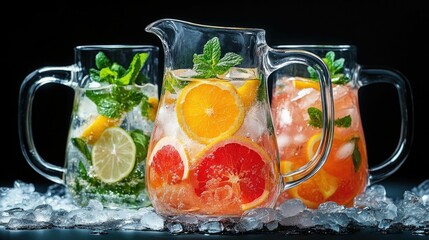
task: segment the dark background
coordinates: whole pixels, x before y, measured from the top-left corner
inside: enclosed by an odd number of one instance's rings
[[[156,3],[141,2],[132,4],[121,1],[111,4],[101,1],[88,5],[61,1],[46,6],[38,2],[36,6],[12,3],[12,7],[3,8],[10,16],[2,15],[2,39],[7,41],[2,48],[2,76],[2,110],[3,134],[1,148],[0,186],[12,186],[15,180],[44,185],[53,184],[34,171],[27,163],[20,150],[17,122],[18,96],[20,85],[24,78],[35,69],[46,66],[64,66],[74,63],[73,48],[79,45],[96,44],[152,44],[160,47],[160,72],[163,68],[163,51],[160,41],[155,35],[145,32],[145,25],[162,18],[175,18],[208,25],[264,28],[268,45],[289,44],[352,44],[358,47],[358,61],[361,65],[393,68],[404,74],[410,82],[413,90],[415,111],[415,132],[413,145],[408,159],[389,180],[419,183],[429,178],[429,161],[427,151],[429,131],[427,126],[426,107],[428,103],[426,90],[429,83],[428,47],[429,14],[421,1],[373,1],[315,2],[301,1],[273,3],[261,1],[257,4],[238,7],[238,2],[231,6],[219,3],[205,1],[200,4],[169,4],[163,1]],[[37,92],[34,102],[33,121],[36,146],[39,152],[47,161],[62,166],[73,95],[72,90],[63,86],[46,85]],[[370,88],[362,88],[360,92],[361,112],[365,130],[370,166],[388,157],[396,146],[399,133],[399,115],[395,89],[390,86],[375,86]]]

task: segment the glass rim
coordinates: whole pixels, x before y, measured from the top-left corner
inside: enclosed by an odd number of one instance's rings
[[[152,27],[161,22],[165,21],[169,21],[176,22],[189,25],[189,26],[200,27],[210,29],[214,29],[228,31],[243,31],[249,33],[261,33],[259,32],[265,33],[265,29],[261,28],[246,27],[234,26],[230,26],[214,25],[199,23],[183,20],[172,18],[164,18],[153,22],[146,26],[145,31],[149,32],[153,31],[149,29],[153,28]]]
[[[325,50],[355,50],[356,46],[355,45],[347,44],[337,44],[339,45],[331,44],[285,44],[282,44],[278,45],[273,45],[272,48],[283,49],[306,49]]]
[[[126,44],[96,44],[92,45],[80,45],[75,47],[76,50],[82,51],[101,50],[116,50],[125,49],[129,50],[133,49],[150,50],[159,50],[159,47],[155,45],[144,45]]]

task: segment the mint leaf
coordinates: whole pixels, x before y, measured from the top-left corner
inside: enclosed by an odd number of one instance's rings
[[[141,53],[134,55],[134,56],[127,70],[119,64],[111,61],[103,52],[99,52],[96,56],[96,65],[98,69],[91,68],[89,71],[90,76],[93,81],[110,83],[112,86],[111,92],[92,90],[87,90],[86,94],[97,106],[98,113],[109,118],[118,118],[125,112],[127,112],[139,104],[144,94],[135,89],[127,89],[123,86],[132,85],[137,82],[142,83],[147,81],[147,77],[140,74],[140,72],[149,56],[149,53]]]
[[[134,130],[130,132],[130,136],[131,136],[136,146],[136,156],[137,164],[144,161],[146,158],[150,137],[150,136],[145,135],[142,130]]]
[[[323,59],[322,57],[322,59],[327,66],[329,70],[331,77],[331,82],[335,84],[343,85],[350,81],[350,79],[344,75],[344,66],[345,60],[344,58],[340,58],[335,60],[335,52],[331,51],[329,51],[329,53],[328,51]],[[313,68],[309,66],[307,69],[311,79],[313,79],[317,81],[319,81],[318,76],[314,68]]]
[[[223,74],[228,71],[232,67],[238,65],[242,62],[243,58],[239,55],[235,53],[230,52],[226,53],[221,59],[221,51],[220,42],[217,37],[213,37],[204,45],[202,54],[193,54],[193,64],[194,62],[193,70],[197,72],[197,77],[202,78],[211,78]]]
[[[108,97],[101,99],[97,104],[97,109],[98,113],[108,118],[116,119],[117,118],[121,117],[122,113],[121,103],[114,99],[110,97]]]
[[[323,114],[321,110],[314,107],[311,107],[307,109],[310,119],[308,122],[310,126],[316,127],[318,128],[322,128],[323,118]],[[352,120],[350,115],[348,115],[342,118],[338,118],[334,120],[334,125],[338,127],[347,128],[351,126],[351,124]]]
[[[334,121],[335,126],[345,128],[347,128],[351,126],[351,122],[352,120],[350,115],[348,115],[342,118],[339,118]]]
[[[95,62],[98,69],[107,68],[111,66],[111,62],[109,58],[102,52],[98,52],[95,58]]]
[[[352,155],[352,159],[354,167],[355,172],[357,172],[359,169],[361,165],[362,160],[361,155],[358,144],[360,139],[357,137],[353,138],[352,141],[354,141],[354,147],[355,145]]]
[[[124,112],[128,112],[129,111],[140,103],[144,95],[142,92],[137,89],[133,88],[127,89],[129,88],[124,87],[120,87],[114,86],[112,89],[111,96],[114,100],[120,104],[120,111]]]
[[[119,85],[129,85],[134,84],[135,80],[148,57],[148,53],[139,53],[141,54],[136,54],[133,58],[132,62],[131,62],[129,67],[126,72],[125,75],[118,79],[116,79],[115,83]]]
[[[84,140],[79,138],[72,138],[71,141],[74,146],[83,154],[86,159],[91,164],[92,159],[91,152],[88,146]]]
[[[311,107],[307,109],[307,111],[309,115],[310,119],[309,121],[309,125],[314,126],[312,127],[322,128],[323,115],[321,110],[318,109],[314,107]]]

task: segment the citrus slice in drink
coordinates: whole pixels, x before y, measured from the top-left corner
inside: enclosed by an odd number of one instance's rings
[[[312,88],[318,90],[320,90],[320,86],[319,82],[312,80],[304,78],[296,77],[297,78],[293,78],[293,86],[297,89]]]
[[[152,122],[155,121],[156,113],[157,113],[158,103],[159,103],[158,98],[152,97],[151,96],[148,100],[149,105],[150,107],[148,112],[148,116],[149,118]]]
[[[226,209],[231,204],[240,207],[240,211],[256,207],[265,203],[270,191],[275,185],[274,181],[275,177],[269,163],[269,157],[265,151],[255,143],[247,139],[243,138],[234,137],[221,140],[209,146],[200,154],[196,167],[191,170],[190,175],[193,177],[195,192],[207,205],[216,206],[220,209]]]
[[[187,154],[182,144],[179,140],[174,137],[170,136],[166,136],[158,141],[151,152],[147,163],[148,169],[149,184],[154,187],[161,186],[164,184],[173,185],[188,177],[189,167],[189,163]]]
[[[243,102],[234,86],[230,83],[223,81],[212,80],[208,81],[200,81],[194,82],[186,86],[179,95],[176,106],[178,122],[181,127],[188,136],[193,139],[203,143],[208,143],[218,139],[230,136],[236,132],[242,124],[244,119],[245,111]]]
[[[320,169],[313,177],[288,190],[288,194],[293,198],[297,198],[303,201],[306,206],[310,208],[317,208],[320,204],[324,202],[335,193],[339,186],[339,182],[337,178],[327,173],[324,169]],[[280,164],[281,173],[287,173],[291,171],[296,170],[300,165],[292,162],[293,161],[288,161],[282,160]]]
[[[110,127],[105,129],[99,138],[95,143],[92,149],[92,158],[93,168],[96,175],[101,181],[108,183],[112,183],[120,181],[129,175],[133,169],[136,161],[136,147],[134,142],[130,135],[123,129],[119,127]]]
[[[308,160],[311,160],[315,154],[320,143],[321,137],[321,133],[317,133],[313,135],[312,135],[307,142],[306,147],[306,151]]]
[[[82,138],[87,141],[88,144],[94,144],[98,139],[105,129],[112,126],[118,126],[122,120],[118,119],[114,119],[108,118],[102,115],[98,115],[95,120],[82,132],[81,137]]]
[[[256,98],[258,89],[260,82],[258,79],[254,79],[252,80],[246,80],[241,86],[237,88],[237,91],[241,98],[243,102],[245,109],[249,109],[250,107],[254,102]]]

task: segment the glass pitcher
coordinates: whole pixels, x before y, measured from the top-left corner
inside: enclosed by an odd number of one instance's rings
[[[146,185],[151,202],[157,213],[166,216],[186,215],[239,217],[246,210],[258,207],[273,207],[280,192],[304,181],[316,173],[326,159],[332,141],[333,117],[332,92],[328,69],[322,60],[314,54],[300,50],[292,51],[274,50],[265,43],[265,31],[261,29],[209,26],[173,19],[160,19],[148,25],[146,31],[153,33],[160,38],[164,48],[165,58],[165,68],[158,110],[151,138],[146,165]],[[283,175],[297,177],[292,181],[287,181],[280,175],[278,149],[269,104],[269,98],[266,80],[269,74],[279,68],[295,62],[299,62],[314,68],[320,78],[321,100],[323,105],[322,140],[313,160],[303,168]]]
[[[27,161],[35,171],[53,182],[65,185],[78,204],[84,206],[91,199],[99,200],[107,208],[138,208],[150,205],[145,188],[144,168],[147,150],[158,103],[158,89],[157,85],[158,67],[158,47],[149,45],[88,45],[74,47],[75,61],[73,65],[56,67],[46,67],[35,70],[25,78],[21,85],[19,96],[19,134],[22,151]],[[37,150],[34,141],[32,127],[33,100],[37,90],[45,84],[60,84],[72,88],[74,92],[74,100],[69,131],[66,144],[65,167],[57,166],[45,160]]]
[[[289,198],[300,198],[309,208],[317,208],[321,203],[330,201],[347,206],[353,206],[354,198],[365,190],[368,185],[378,182],[396,172],[408,156],[411,147],[413,131],[413,103],[411,87],[406,77],[396,70],[378,67],[364,66],[357,63],[357,48],[352,45],[283,45],[274,47],[285,50],[305,50],[314,53],[323,59],[330,70],[332,83],[334,104],[334,136],[331,150],[328,159],[323,166],[311,179],[300,185],[284,192],[279,199],[279,203]],[[298,168],[306,163],[312,156],[322,133],[320,126],[321,106],[318,79],[313,70],[301,64],[296,64],[278,70],[271,75],[273,86],[271,108],[279,147],[281,162],[281,169],[286,172]],[[395,86],[398,95],[401,118],[400,137],[396,148],[388,158],[378,164],[369,165],[363,125],[362,126],[358,93],[361,88],[376,83],[384,83]]]

